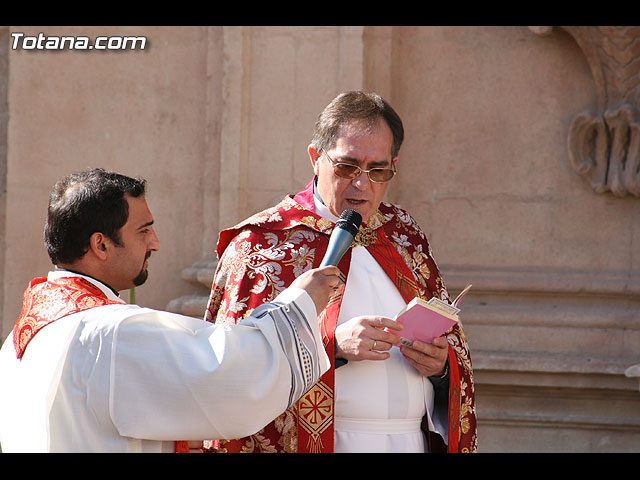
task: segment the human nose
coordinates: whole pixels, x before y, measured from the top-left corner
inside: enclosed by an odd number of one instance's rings
[[[150,250],[154,251],[158,251],[160,248],[160,243],[159,238],[156,233],[155,230],[152,229],[150,233],[149,248]]]
[[[352,179],[352,184],[360,190],[362,190],[370,186],[371,182],[367,171],[360,169],[358,175]]]

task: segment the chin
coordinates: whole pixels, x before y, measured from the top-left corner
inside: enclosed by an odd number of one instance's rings
[[[348,205],[344,208],[346,209],[350,209],[355,211],[361,215],[362,217],[362,223],[363,225],[367,223],[369,219],[374,212],[376,210],[372,211],[368,206],[362,205]]]
[[[148,277],[148,272],[149,271],[145,270],[139,273],[137,277],[134,278],[133,283],[135,287],[143,285],[146,281]]]

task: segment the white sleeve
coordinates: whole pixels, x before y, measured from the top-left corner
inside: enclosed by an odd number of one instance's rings
[[[155,440],[196,440],[208,438],[239,438],[255,433],[279,415],[309,389],[330,366],[319,332],[315,306],[306,292],[298,289],[288,289],[273,302],[256,309],[251,317],[236,325],[216,325],[180,315],[144,309],[122,321],[114,337],[111,365],[110,411],[113,422],[122,436]]]

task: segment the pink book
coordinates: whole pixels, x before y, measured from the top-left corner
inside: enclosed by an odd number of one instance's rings
[[[436,298],[432,298],[428,302],[417,297],[410,301],[405,308],[398,313],[395,320],[403,324],[403,328],[399,333],[402,338],[401,344],[411,346],[415,339],[427,343],[431,343],[433,339],[442,335],[459,321],[458,316],[460,310],[458,306],[461,300],[471,287],[469,284],[456,298],[451,305],[446,302]]]

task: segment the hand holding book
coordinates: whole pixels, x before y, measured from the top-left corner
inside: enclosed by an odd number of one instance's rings
[[[432,343],[433,339],[442,335],[459,321],[458,314],[460,312],[459,303],[473,285],[468,284],[451,304],[434,297],[427,302],[417,297],[410,301],[404,309],[393,319],[404,325],[400,334],[402,338],[401,344],[411,346],[414,340],[418,340],[427,343]]]

